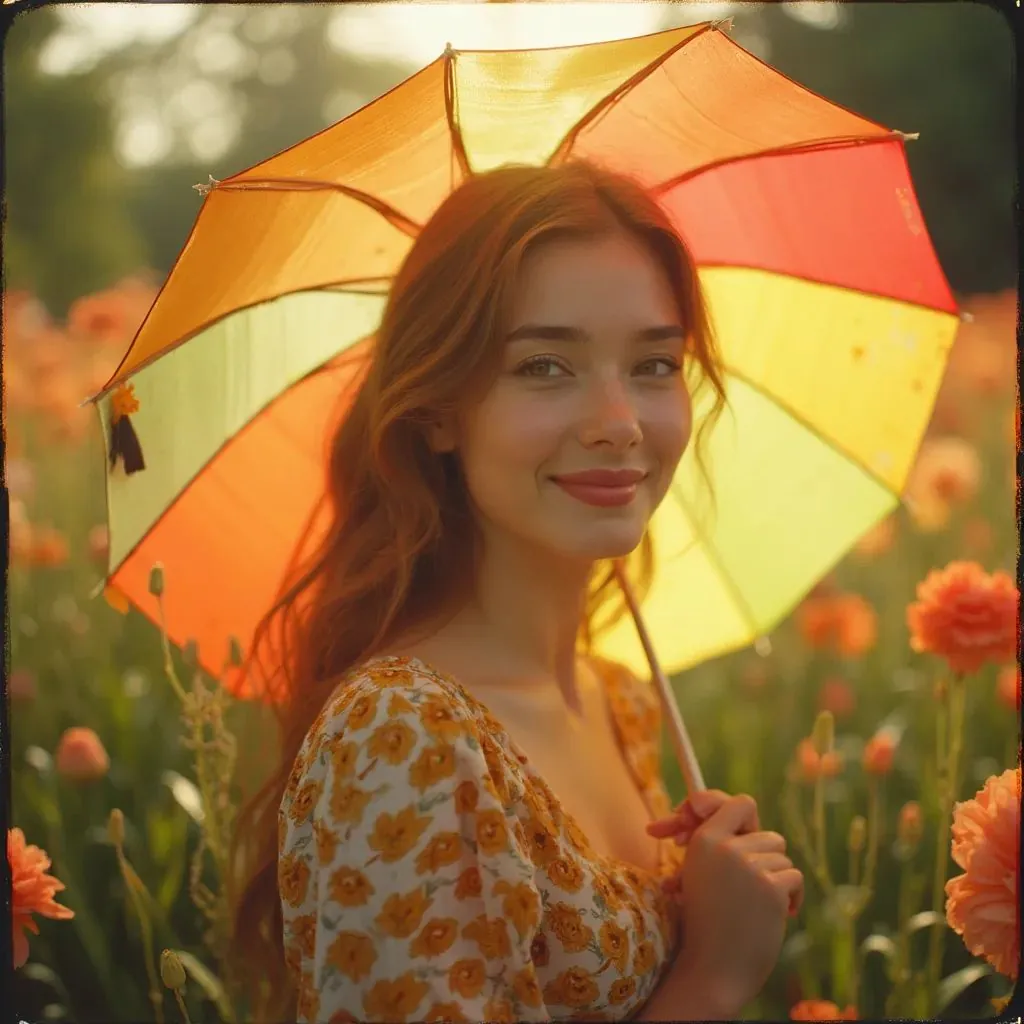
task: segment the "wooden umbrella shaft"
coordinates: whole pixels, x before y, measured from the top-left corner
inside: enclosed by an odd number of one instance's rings
[[[651,670],[676,756],[684,777],[688,795],[706,789],[698,761],[673,693],[659,663],[623,565],[618,559],[615,563],[616,573],[634,621]]]

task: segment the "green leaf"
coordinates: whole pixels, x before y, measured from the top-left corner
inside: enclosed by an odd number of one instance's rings
[[[993,972],[993,968],[988,963],[978,962],[969,965],[943,979],[939,984],[935,1012],[939,1014],[968,988],[977,981]]]
[[[896,944],[887,936],[876,933],[865,938],[860,947],[861,954],[865,957],[872,953],[878,953],[885,957],[890,963],[894,963],[898,955]]]
[[[917,913],[908,919],[904,928],[905,934],[910,935],[922,929],[935,925],[945,925],[945,918],[938,911],[929,910]]]
[[[174,951],[181,961],[187,973],[197,984],[203,992],[215,1005],[222,1019],[226,1021],[233,1020],[233,1011],[227,994],[222,982],[197,958],[191,954],[179,949]]]

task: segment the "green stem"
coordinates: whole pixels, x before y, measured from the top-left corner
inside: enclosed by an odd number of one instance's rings
[[[170,642],[166,626],[166,620],[162,596],[158,597],[157,602],[159,625],[161,635],[165,673],[171,685],[179,699],[184,704],[186,700],[186,694],[174,668]]]
[[[153,950],[152,931],[148,916],[136,890],[132,872],[120,847],[116,848],[120,868],[132,905],[139,920],[144,952],[145,965],[149,982],[149,997],[154,1009],[156,1024],[164,1024],[162,991],[160,987]]]
[[[174,990],[174,995],[184,1020],[185,1024],[191,1024],[190,1018],[183,998],[181,994],[178,990]]]
[[[787,786],[784,791],[783,806],[788,815],[791,831],[794,838],[813,874],[821,886],[823,892],[830,893],[832,888],[830,879],[822,870],[810,841],[801,811],[798,792],[791,786]]]
[[[907,927],[911,914],[909,875],[911,866],[909,853],[907,858],[901,861],[899,871],[898,892],[897,953],[892,990],[886,1004],[886,1016],[891,1019],[901,1014],[904,1005],[906,986],[910,979],[911,970],[910,955],[910,937],[907,931]]]
[[[815,843],[815,859],[822,877],[826,880],[828,889],[831,890],[832,882],[829,870],[826,842],[826,824],[824,804],[824,792],[823,777],[819,774],[814,785],[814,796],[813,827]]]
[[[868,783],[868,844],[865,863],[864,887],[870,890],[874,882],[883,812],[882,808],[881,781],[875,776],[870,776]]]
[[[936,724],[948,722],[949,729],[948,740],[940,724],[937,730],[938,747],[937,752],[939,820],[937,826],[931,909],[941,915],[944,911],[944,890],[948,866],[950,842],[949,831],[958,767],[957,763],[962,745],[962,723],[964,707],[964,695],[963,676],[958,674],[952,680],[948,690],[947,701],[939,705]],[[936,1005],[942,962],[942,953],[946,929],[935,924],[930,933],[927,976],[928,1007],[932,1009]]]

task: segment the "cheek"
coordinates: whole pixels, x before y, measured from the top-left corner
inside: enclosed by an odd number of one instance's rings
[[[668,400],[654,404],[648,411],[646,426],[646,433],[651,442],[664,457],[681,457],[690,441],[692,430],[692,404],[688,393],[684,391]]]
[[[472,487],[474,481],[490,490],[500,486],[506,490],[523,479],[532,479],[539,470],[556,468],[553,464],[564,438],[566,426],[565,410],[552,403],[495,400],[479,411],[465,433],[464,456],[468,476]]]

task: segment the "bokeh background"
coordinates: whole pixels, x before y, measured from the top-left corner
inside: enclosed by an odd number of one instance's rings
[[[159,632],[136,613],[113,608],[101,597],[106,551],[102,445],[94,412],[79,404],[105,380],[124,352],[191,229],[201,203],[194,184],[231,175],[328,126],[406,78],[444,49],[542,46],[597,41],[730,16],[736,41],[805,86],[871,119],[921,137],[907,144],[911,170],[933,243],[966,317],[904,505],[860,543],[771,639],[771,653],[740,651],[673,680],[709,785],[757,797],[765,826],[792,834],[779,793],[809,798],[798,753],[821,707],[833,712],[842,767],[827,778],[828,851],[840,876],[847,865],[850,823],[876,797],[880,837],[874,891],[851,936],[836,940],[835,907],[813,888],[770,985],[748,1012],[750,1019],[783,1019],[801,998],[848,999],[861,1017],[882,1016],[893,985],[881,949],[900,927],[894,913],[901,877],[931,877],[935,839],[950,827],[934,813],[936,695],[943,665],[910,650],[905,610],[926,572],[960,558],[1016,576],[1017,328],[1013,48],[1010,27],[997,11],[974,3],[814,4],[709,3],[225,5],[93,4],[45,7],[18,15],[4,38],[5,191],[3,329],[5,465],[10,537],[8,671],[14,824],[51,856],[74,920],[45,922],[15,983],[16,1009],[26,1021],[126,1021],[183,1019],[144,950],[179,949],[195,957],[185,998],[192,1021],[228,1018],[195,886],[217,887],[216,864],[199,852],[205,817],[180,702],[165,674]],[[959,799],[974,795],[987,777],[1017,763],[1020,710],[1019,670],[993,664],[969,681]],[[983,970],[955,935],[946,934],[947,1016],[991,1015],[991,999],[1009,992],[1009,980]],[[224,790],[232,806],[261,780],[270,723],[260,707],[229,705],[225,725],[239,737],[238,763]],[[909,863],[899,842],[899,811],[910,800],[925,809],[920,858]],[[124,854],[139,881],[132,891],[108,834],[107,817],[115,806],[125,814]],[[867,762],[864,745],[881,731],[893,747],[891,762]],[[920,964],[930,926],[921,920],[911,938]],[[840,608],[837,634],[820,628],[824,608]],[[680,773],[668,758],[665,771],[674,794],[682,796]],[[928,912],[930,885],[922,885],[913,912]],[[188,682],[188,667],[176,651],[170,660]]]

